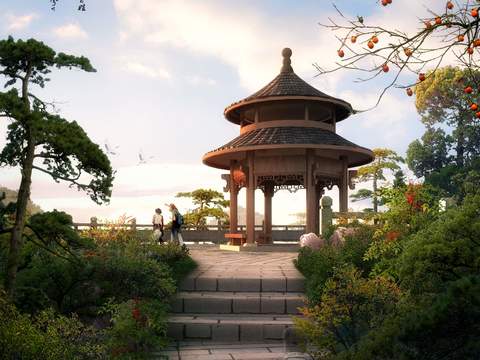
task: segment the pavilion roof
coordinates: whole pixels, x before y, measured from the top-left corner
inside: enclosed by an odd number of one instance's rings
[[[272,145],[290,145],[294,144],[309,145],[328,145],[352,147],[365,149],[331,131],[320,128],[314,128],[289,126],[287,127],[269,127],[256,129],[242,134],[221,147],[214,150],[213,152],[229,149],[253,146]]]
[[[283,58],[283,65],[279,74],[269,83],[261,89],[253,94],[239,101],[232,104],[226,108],[224,113],[227,119],[238,124],[237,111],[242,105],[246,105],[253,102],[287,99],[304,99],[326,103],[333,104],[336,112],[336,122],[340,121],[350,116],[353,112],[351,105],[346,101],[330,96],[315,88],[299,77],[294,71],[291,65],[290,57],[292,52],[289,48],[285,48],[282,52]]]

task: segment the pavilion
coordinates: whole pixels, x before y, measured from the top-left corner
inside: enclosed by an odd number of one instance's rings
[[[224,110],[224,115],[227,120],[240,126],[240,135],[226,144],[204,155],[203,162],[209,166],[230,171],[227,176],[223,176],[227,181],[227,189],[230,193],[230,234],[238,234],[237,198],[240,189],[246,186],[246,207],[247,212],[245,237],[247,245],[271,242],[272,218],[272,198],[277,190],[286,189],[293,191],[306,188],[306,232],[319,233],[319,204],[325,188],[330,189],[336,185],[339,190],[339,212],[348,212],[348,189],[356,172],[350,168],[366,164],[373,160],[374,156],[371,150],[357,145],[336,134],[336,123],[346,119],[354,112],[349,102],[328,95],[311,86],[295,74],[291,66],[292,51],[288,48],[282,50],[283,64],[279,75],[267,85],[252,95],[229,106]],[[261,189],[264,194],[264,232],[257,237],[255,233],[255,189]]]

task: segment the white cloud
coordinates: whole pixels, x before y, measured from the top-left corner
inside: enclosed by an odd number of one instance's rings
[[[31,14],[23,15],[19,15],[17,16],[13,14],[6,14],[7,29],[11,31],[20,30],[25,28],[28,27],[33,20],[38,17],[38,15],[33,13]]]
[[[67,24],[54,28],[53,31],[54,35],[59,38],[66,39],[84,39],[88,38],[88,35],[85,30],[82,29],[78,24],[70,23],[71,24]]]
[[[120,31],[155,51],[162,49],[174,48],[204,56],[210,56],[218,59],[235,68],[243,85],[250,90],[256,90],[272,79],[281,68],[281,48],[289,46],[294,50],[293,65],[297,73],[314,75],[315,71],[312,66],[312,60],[333,61],[337,53],[332,48],[332,35],[319,29],[314,18],[309,22],[295,23],[295,32],[281,19],[274,19],[268,14],[263,14],[256,9],[245,6],[236,6],[232,8],[233,3],[204,1],[200,2],[191,1],[115,0],[114,4],[121,24]]]
[[[187,82],[195,86],[204,85],[213,86],[217,84],[216,80],[212,79],[213,78],[204,77],[197,75],[194,75],[187,77]]]
[[[166,69],[149,66],[139,62],[133,61],[126,61],[122,66],[124,70],[132,73],[152,78],[156,78],[169,79],[171,76],[169,72]]]

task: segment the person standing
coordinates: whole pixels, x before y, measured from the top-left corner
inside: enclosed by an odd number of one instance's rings
[[[171,241],[176,243],[180,245],[183,245],[183,238],[181,232],[181,227],[183,224],[183,217],[178,210],[176,206],[172,203],[169,206],[169,207],[171,214],[172,223],[171,230]]]
[[[153,228],[154,234],[153,232],[154,239],[160,243],[163,243],[164,227],[164,221],[161,209],[157,208],[156,210],[155,208],[155,213],[152,220]]]

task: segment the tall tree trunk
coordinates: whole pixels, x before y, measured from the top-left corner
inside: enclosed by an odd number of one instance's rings
[[[24,121],[24,126],[26,131],[27,145],[22,163],[22,177],[20,186],[18,192],[16,207],[15,223],[11,234],[10,245],[7,262],[7,275],[5,281],[5,288],[10,298],[14,294],[16,278],[20,253],[23,241],[23,233],[26,221],[28,202],[30,198],[31,179],[35,150],[35,142],[31,124],[32,119],[27,117]],[[22,99],[27,110],[30,111],[30,104],[28,90],[29,81],[32,71],[31,65],[28,65],[25,76],[22,80]]]
[[[7,275],[5,281],[5,287],[9,296],[13,296],[17,272],[19,257],[22,244],[23,233],[25,225],[27,212],[27,207],[30,196],[31,179],[35,146],[31,136],[29,136],[29,142],[26,149],[26,154],[24,164],[22,170],[22,177],[17,199],[15,223],[11,233],[10,246],[7,263]]]
[[[373,209],[374,213],[377,213],[378,211],[378,205],[377,188],[377,178],[375,175],[373,178],[373,192],[372,196],[373,200]]]

